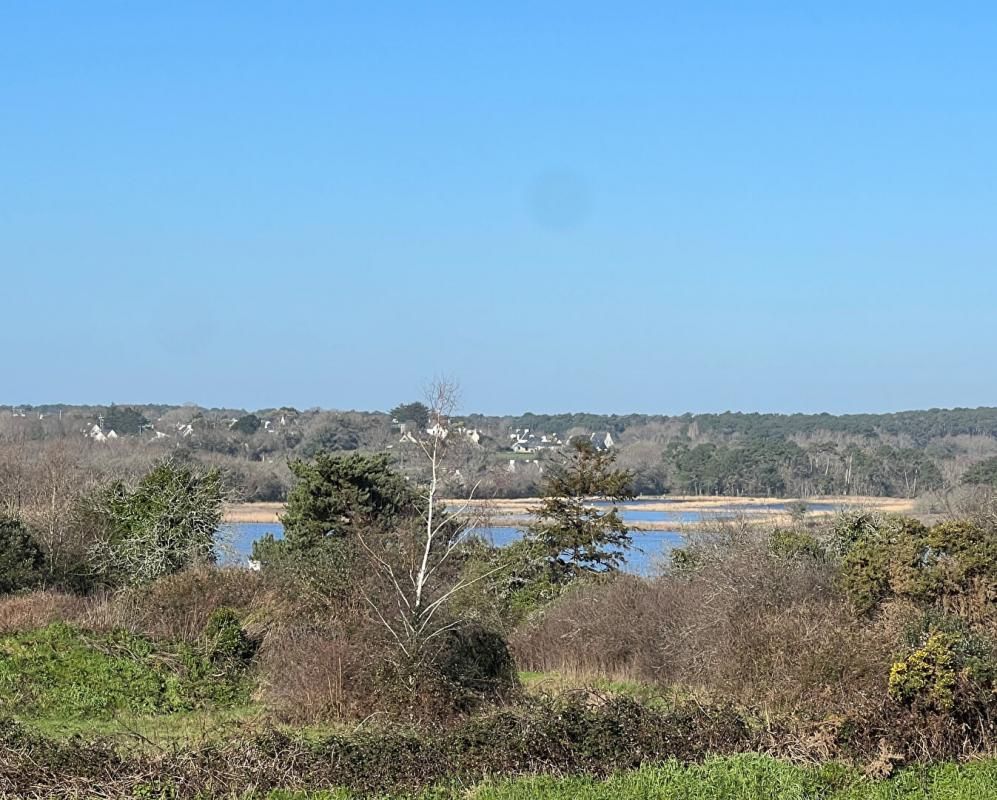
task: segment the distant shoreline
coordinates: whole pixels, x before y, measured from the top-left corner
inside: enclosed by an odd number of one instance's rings
[[[792,502],[798,498],[696,496],[675,496],[641,498],[638,503],[621,503],[619,508],[649,511],[674,511],[708,513],[731,508],[742,511],[754,521],[776,521],[786,518],[786,513],[769,511],[765,506]],[[540,498],[528,498],[479,500],[452,500],[455,507],[467,504],[473,512],[485,516],[491,525],[515,525],[525,523],[529,517],[529,510],[540,503]],[[907,514],[913,513],[914,500],[901,498],[858,496],[821,496],[803,499],[806,504],[832,505],[843,509],[852,508]],[[277,502],[235,503],[225,506],[224,519],[225,523],[279,523],[285,504]],[[643,530],[667,530],[690,524],[677,522],[642,521],[634,526]],[[831,511],[813,511],[814,515]]]

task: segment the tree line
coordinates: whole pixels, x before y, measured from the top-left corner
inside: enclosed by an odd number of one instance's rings
[[[454,421],[459,429],[474,432],[474,443],[445,477],[456,489],[475,484],[492,496],[536,496],[544,470],[545,453],[513,454],[510,437],[516,430],[555,435],[563,442],[597,432],[611,432],[620,462],[633,471],[639,493],[780,496],[843,494],[911,497],[964,483],[993,485],[997,480],[997,408],[915,410],[890,414],[766,414],[604,415],[577,413],[506,416],[464,415]],[[427,429],[428,407],[420,401],[400,403],[386,412],[280,408],[254,410],[142,405],[8,407],[0,411],[0,443],[26,452],[35,444],[72,440],[93,443],[94,426],[117,436],[111,445],[90,448],[95,465],[144,462],[146,466],[167,455],[178,455],[221,470],[243,500],[285,501],[294,478],[288,463],[327,452],[386,453],[404,474],[418,472],[413,434]]]

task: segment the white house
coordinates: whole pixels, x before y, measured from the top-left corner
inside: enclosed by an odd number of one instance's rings
[[[611,448],[616,444],[610,432],[606,431],[600,432],[592,433],[589,439],[596,450],[601,451],[607,450]]]

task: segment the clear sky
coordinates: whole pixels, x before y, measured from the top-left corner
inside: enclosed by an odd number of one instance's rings
[[[4,355],[0,402],[190,402],[251,408],[280,405],[381,409],[418,396],[435,373],[460,379],[466,411],[871,411],[997,404],[997,45],[997,7],[991,3],[853,2],[584,3],[80,2],[1,0],[0,28],[0,325]]]

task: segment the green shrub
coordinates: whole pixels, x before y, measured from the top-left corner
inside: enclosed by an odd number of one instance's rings
[[[0,595],[35,587],[40,584],[43,575],[44,555],[39,545],[25,525],[15,518],[0,518]]]
[[[827,552],[819,540],[812,534],[798,530],[776,529],[771,535],[769,541],[769,547],[771,554],[777,558],[786,559],[807,559],[815,561],[824,561],[827,557]]]
[[[91,512],[105,532],[90,554],[94,569],[106,583],[116,586],[146,584],[158,578],[174,574],[194,565],[213,562],[215,558],[214,539],[221,520],[224,494],[220,472],[216,469],[204,471],[168,458],[158,463],[133,487],[118,480],[93,498]]]
[[[914,709],[947,713],[957,719],[978,719],[985,714],[997,688],[997,654],[992,643],[981,635],[970,631],[960,619],[929,613],[906,633],[909,643],[907,653],[893,663],[889,676],[888,689],[891,699]]]
[[[222,606],[213,612],[205,625],[204,634],[207,655],[213,662],[243,666],[247,665],[252,659],[257,649],[257,643],[250,638],[242,627],[239,617],[233,609]]]
[[[967,521],[945,522],[929,528],[914,519],[889,515],[856,514],[843,517],[836,529],[837,542],[843,554],[841,565],[841,584],[857,609],[863,613],[871,612],[890,599],[908,600],[923,608],[936,607],[974,622],[992,620],[994,613],[993,588],[997,583],[997,539],[992,532],[975,523]]]
[[[958,677],[956,656],[954,652],[955,638],[952,634],[936,633],[929,637],[925,644],[894,664],[891,669],[888,687],[891,698],[909,705],[920,704],[942,711],[951,711]]]
[[[233,703],[245,700],[246,688],[239,674],[218,668],[208,655],[188,645],[170,646],[157,644],[123,630],[101,635],[84,633],[61,622],[34,631],[0,638],[0,711],[20,717],[41,718],[106,719],[118,712],[158,714],[192,710],[218,703]]]

